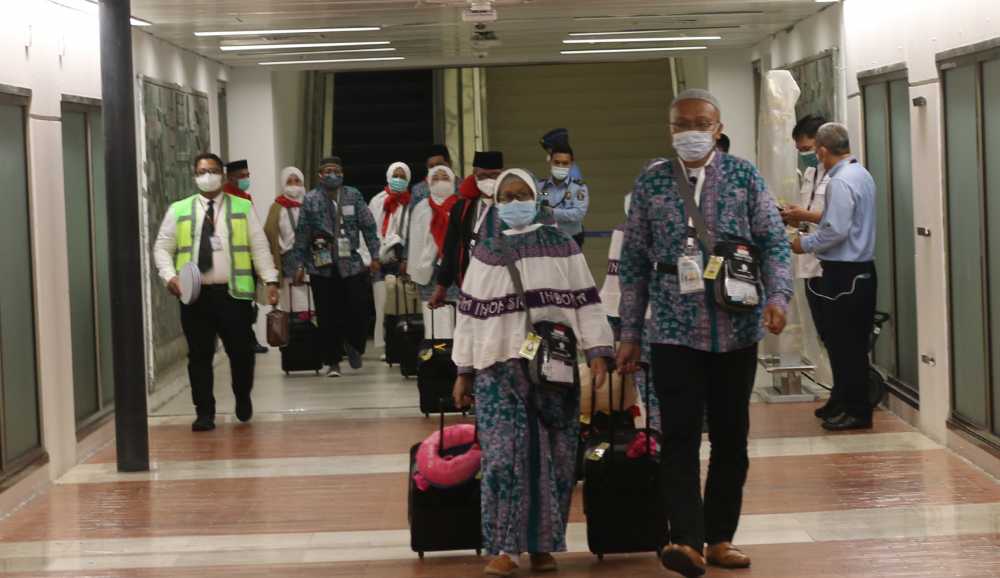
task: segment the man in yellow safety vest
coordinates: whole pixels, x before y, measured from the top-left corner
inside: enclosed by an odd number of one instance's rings
[[[154,259],[159,275],[173,295],[181,297],[181,283],[178,274],[187,263],[196,263],[201,276],[200,294],[194,302],[181,304],[181,322],[188,345],[188,370],[197,417],[192,426],[193,431],[209,431],[215,428],[215,409],[213,363],[217,337],[221,339],[230,360],[233,390],[236,401],[235,413],[238,419],[245,422],[251,419],[253,412],[250,394],[253,386],[255,360],[252,339],[246,329],[253,315],[252,304],[256,294],[255,269],[268,286],[268,300],[274,306],[278,301],[278,273],[273,262],[267,240],[250,201],[223,193],[223,163],[215,154],[202,153],[194,161],[195,183],[201,192],[173,203],[164,217],[154,247]]]

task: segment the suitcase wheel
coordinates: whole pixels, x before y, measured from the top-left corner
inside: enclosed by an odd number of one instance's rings
[[[599,561],[603,562],[604,558],[604,554],[603,553],[600,553],[596,554],[598,561]]]
[[[318,370],[315,370],[315,375],[318,376],[320,375],[320,370],[316,369]]]
[[[477,556],[481,556],[482,554],[482,550],[480,549],[476,549],[476,554]]]
[[[290,372],[288,371],[286,371],[284,372],[286,376],[289,376],[290,374]]]
[[[424,553],[423,551],[419,551],[418,554],[419,559],[424,559]]]
[[[424,414],[425,418],[429,418],[429,413],[425,412]]]

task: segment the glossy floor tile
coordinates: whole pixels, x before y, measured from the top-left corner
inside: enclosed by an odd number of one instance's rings
[[[437,578],[480,576],[485,560],[467,552],[435,554],[420,562],[410,549],[406,509],[408,448],[437,429],[437,420],[419,415],[415,382],[402,380],[395,371],[371,359],[364,369],[337,380],[307,376],[283,377],[274,352],[259,359],[253,423],[239,424],[220,412],[217,431],[200,434],[190,432],[191,409],[187,391],[178,392],[149,422],[153,471],[139,474],[118,474],[113,445],[103,448],[52,487],[0,521],[0,572],[3,576],[204,577],[231,576]],[[786,578],[945,578],[1000,578],[1000,484],[883,410],[877,413],[873,429],[830,435],[811,414],[817,404],[754,404],[751,408],[751,469],[745,490],[744,514],[736,540],[754,557],[753,569],[741,572],[710,570],[709,577]],[[588,554],[580,488],[574,496],[568,538],[570,552],[559,556],[562,577],[669,577],[652,555],[610,556],[602,563]],[[232,394],[218,387],[219,409],[229,409]],[[223,363],[216,383],[228,383]],[[701,457],[707,458],[711,448],[705,442]],[[448,416],[448,423],[472,418]]]

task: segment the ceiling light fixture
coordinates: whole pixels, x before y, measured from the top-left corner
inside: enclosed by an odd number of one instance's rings
[[[195,32],[193,36],[200,37],[250,36],[279,35],[302,34],[327,33],[358,32],[380,31],[382,27],[344,27],[342,28],[291,29],[259,30],[229,31],[213,31]]]
[[[644,48],[616,49],[573,50],[560,51],[560,54],[565,55],[596,54],[623,53],[657,52],[666,51],[685,51],[706,50],[708,46],[685,46],[683,47],[666,47]]]
[[[356,53],[394,52],[398,49],[394,48],[389,48],[373,48],[359,49],[337,50],[294,52],[267,53],[266,56],[293,56],[306,55],[329,54]],[[262,55],[248,54],[243,56],[250,58],[255,58]]]
[[[739,26],[723,26],[721,27],[702,27],[676,28],[653,30],[634,30],[616,31],[594,32],[577,32],[569,33],[569,37],[609,36],[618,35],[649,34],[660,34],[680,31],[681,30],[713,30],[739,28]]]
[[[313,60],[274,61],[257,63],[262,66],[287,65],[318,64],[341,63],[371,62],[382,61],[394,61],[405,60],[405,57],[379,57],[375,58],[363,58],[341,59]]]
[[[143,27],[153,25],[150,22],[140,19],[134,17],[130,17],[130,23],[132,26]]]
[[[715,40],[721,40],[721,36],[691,36],[689,37],[654,37],[632,38],[597,38],[579,39],[563,40],[563,44],[590,44],[613,43],[629,43],[652,42],[702,41]]]
[[[320,43],[302,43],[268,44],[240,45],[219,46],[222,51],[252,51],[282,49],[317,48],[336,47],[359,46],[370,46],[389,45],[390,41],[370,41],[366,42],[342,42]]]

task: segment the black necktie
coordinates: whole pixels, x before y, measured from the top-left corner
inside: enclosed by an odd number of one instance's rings
[[[203,273],[210,271],[213,267],[213,249],[211,240],[215,233],[214,222],[215,217],[213,200],[209,200],[207,209],[203,223],[200,239],[198,258],[198,264],[199,270]]]

